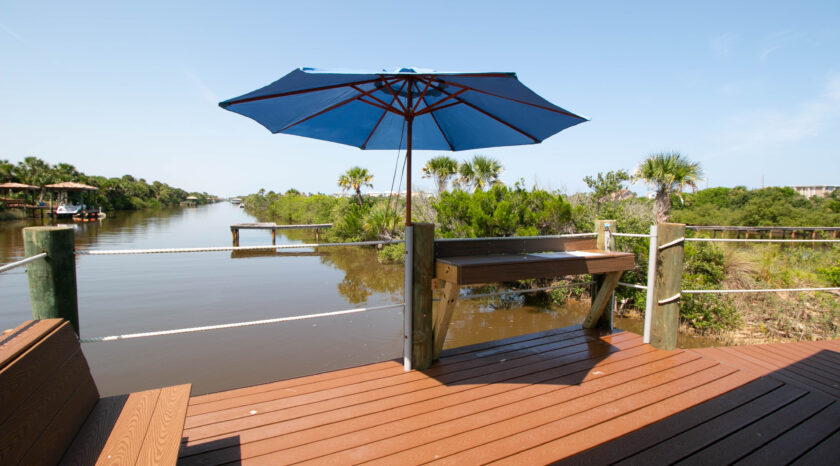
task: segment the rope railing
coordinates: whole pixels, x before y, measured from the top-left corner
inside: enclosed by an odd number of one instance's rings
[[[590,233],[574,233],[570,234],[548,235],[526,236],[495,237],[462,238],[441,238],[435,239],[436,242],[469,241],[501,240],[512,240],[535,239],[549,239],[564,238],[587,237],[596,237],[598,233],[592,232]]]
[[[682,290],[681,293],[686,294],[702,294],[725,293],[753,293],[776,292],[796,292],[819,291],[840,291],[840,287],[824,287],[820,288],[790,288],[768,289],[711,289],[689,290]]]
[[[403,307],[404,303],[389,305],[351,309],[339,311],[286,317],[251,321],[235,323],[186,328],[110,336],[102,337],[79,338],[80,343],[91,343],[132,339],[158,336],[162,336],[193,333],[225,329],[247,327],[317,318],[337,316],[380,310],[399,308]]]
[[[0,266],[0,273],[1,273],[20,267],[24,266],[37,260],[43,258],[47,256],[47,252],[44,252],[31,256],[21,260]]]
[[[641,238],[649,238],[652,236],[649,234],[645,234],[625,233],[611,233],[612,236],[619,237]]]
[[[733,242],[756,243],[840,243],[840,239],[747,239],[725,238],[698,238],[685,238],[684,241],[701,242]]]
[[[241,251],[275,250],[280,249],[296,249],[326,247],[353,246],[368,246],[377,245],[400,244],[405,242],[402,240],[394,240],[390,241],[369,241],[334,243],[317,243],[276,245],[254,246],[233,246],[190,248],[139,249],[111,250],[87,250],[75,251],[75,255],[110,255],[143,254],[189,253],[206,252]]]

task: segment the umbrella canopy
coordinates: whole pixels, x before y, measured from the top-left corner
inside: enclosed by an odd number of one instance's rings
[[[0,189],[23,190],[30,190],[32,191],[42,189],[38,186],[25,184],[21,183],[13,182],[9,182],[0,184]]]
[[[51,184],[44,187],[47,189],[61,191],[95,191],[99,188],[92,186],[76,182],[62,182],[61,183]]]
[[[341,143],[364,149],[407,149],[407,187],[406,224],[410,226],[411,210],[411,150],[460,150],[539,143],[557,132],[588,120],[547,101],[520,83],[514,73],[459,73],[407,68],[374,72],[350,72],[300,68],[263,88],[220,103],[221,107],[253,119],[273,133],[284,133]]]

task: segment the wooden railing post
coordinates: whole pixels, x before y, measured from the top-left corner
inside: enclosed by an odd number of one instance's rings
[[[413,296],[411,313],[412,317],[412,368],[419,370],[427,369],[431,364],[433,359],[433,324],[432,281],[434,273],[434,224],[428,223],[413,223],[413,237],[412,292]]]
[[[683,266],[684,250],[684,242],[679,242],[668,247],[657,251],[656,266],[654,281],[654,299],[652,311],[651,334],[651,345],[657,348],[665,350],[672,350],[676,348],[679,323],[679,298]],[[685,237],[685,224],[661,223],[657,225],[657,248]]]
[[[597,233],[596,248],[600,250],[604,250],[615,251],[615,237],[610,234],[616,232],[616,220],[596,220],[595,227],[595,232]],[[594,328],[612,330],[613,326],[613,317],[615,305],[615,293],[612,293],[609,298],[604,311],[595,323]],[[594,282],[591,286],[590,295],[594,301],[607,276],[606,274],[592,274],[592,281]],[[607,246],[607,231],[610,231],[609,242]]]
[[[56,226],[43,226],[23,228],[24,249],[27,257],[46,252],[47,256],[43,259],[30,263],[27,267],[31,307],[33,319],[63,318],[69,320],[78,336],[79,326],[74,243],[74,229],[70,227]]]

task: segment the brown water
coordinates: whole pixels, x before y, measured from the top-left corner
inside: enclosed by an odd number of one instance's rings
[[[261,253],[228,252],[101,256],[78,256],[77,271],[81,334],[83,338],[275,318],[397,303],[402,302],[403,266],[378,264],[373,248],[341,247]],[[397,308],[349,315],[233,329],[82,345],[102,395],[107,395],[181,383],[192,383],[194,395],[402,357],[402,310]],[[97,250],[229,246],[231,224],[256,221],[239,207],[224,203],[200,207],[119,213],[99,222],[75,224],[77,249]],[[446,348],[582,323],[588,303],[574,301],[561,306],[529,297],[460,299],[449,331]],[[30,318],[26,272],[21,268],[0,275],[0,329],[11,328]],[[0,222],[0,264],[23,258],[21,228],[42,223],[37,220]],[[270,244],[268,231],[241,231],[241,246]],[[313,242],[310,231],[278,232],[278,244]],[[631,322],[618,322],[618,326],[638,327]]]

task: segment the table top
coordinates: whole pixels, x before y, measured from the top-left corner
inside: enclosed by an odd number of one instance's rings
[[[441,257],[436,260],[435,271],[436,278],[460,284],[471,284],[539,278],[550,278],[574,274],[618,272],[633,269],[635,256],[631,253],[617,252],[606,252],[602,250],[590,249],[556,252],[511,254],[496,254],[471,256]]]

